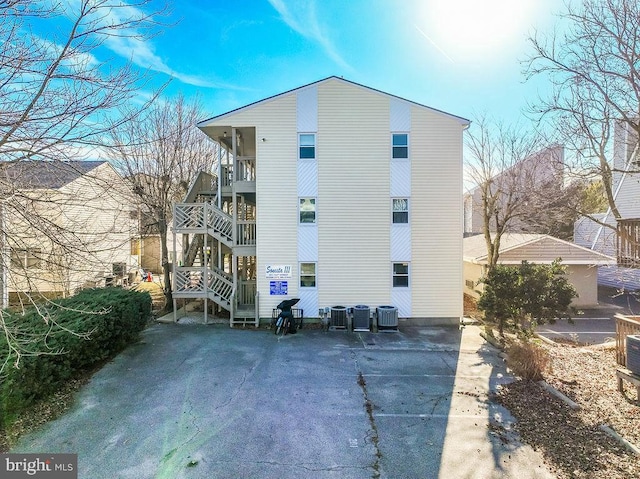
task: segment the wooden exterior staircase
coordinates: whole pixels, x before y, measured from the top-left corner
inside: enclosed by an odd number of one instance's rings
[[[182,234],[185,242],[182,259],[178,266],[174,267],[173,280],[174,311],[176,310],[175,299],[202,299],[206,301],[210,300],[230,313],[230,325],[252,323],[258,324],[255,285],[253,280],[253,295],[247,293],[247,284],[251,282],[225,271],[240,257],[255,254],[255,217],[248,220],[241,214],[235,214],[240,218],[234,218],[234,208],[238,211],[243,211],[227,198],[223,209],[215,203],[221,203],[218,199],[218,183],[215,176],[201,171],[185,198],[185,202],[174,205],[173,225],[174,235]]]

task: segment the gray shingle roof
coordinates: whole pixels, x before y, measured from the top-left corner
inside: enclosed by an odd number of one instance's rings
[[[18,188],[37,189],[58,189],[66,185],[101,165],[107,162],[105,161],[21,161],[17,162],[0,163],[0,181],[5,181]]]

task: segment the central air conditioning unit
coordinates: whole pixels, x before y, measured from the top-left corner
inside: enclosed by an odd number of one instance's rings
[[[380,330],[380,328],[385,328],[388,330],[397,330],[398,324],[398,311],[397,307],[387,305],[377,306],[376,312],[377,318],[377,324]]]
[[[353,309],[353,327],[354,331],[370,331],[370,308],[365,305],[356,305]]]
[[[633,374],[640,375],[640,335],[627,335],[626,338],[626,357],[627,367]]]
[[[329,329],[347,329],[348,324],[347,315],[347,311],[346,307],[342,306],[334,306],[330,308]]]

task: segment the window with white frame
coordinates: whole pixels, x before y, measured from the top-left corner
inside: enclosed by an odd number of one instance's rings
[[[393,263],[393,281],[392,283],[393,287],[409,287],[409,263]]]
[[[316,263],[300,263],[300,287],[305,288],[316,287]]]
[[[392,159],[406,159],[409,157],[408,152],[408,134],[404,133],[400,134],[392,134]]]
[[[304,133],[299,135],[299,159],[316,159],[316,135],[312,133]]]
[[[299,220],[300,224],[316,224],[316,198],[299,198]]]
[[[16,268],[31,269],[40,268],[41,264],[42,250],[39,248],[26,248],[28,249],[11,250],[11,265]]]
[[[407,224],[409,221],[409,198],[392,198],[392,218],[394,224]]]

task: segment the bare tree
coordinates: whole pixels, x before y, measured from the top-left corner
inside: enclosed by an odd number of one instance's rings
[[[78,228],[78,218],[71,222],[58,213],[60,206],[70,202],[82,202],[71,193],[60,195],[45,186],[51,177],[73,170],[77,164],[66,160],[81,160],[94,155],[97,148],[103,147],[109,131],[135,119],[146,107],[142,104],[136,109],[122,110],[123,105],[136,100],[143,76],[136,74],[129,63],[117,68],[117,60],[103,57],[110,42],[136,42],[149,37],[157,27],[157,17],[165,8],[154,8],[152,0],[134,0],[128,3],[105,0],[80,0],[73,2],[58,2],[23,0],[0,1],[0,177],[0,239],[2,288],[6,289],[8,271],[20,276],[25,293],[31,293],[36,286],[26,270],[28,262],[47,261],[52,268],[78,268],[91,269],[90,262],[104,252],[94,242],[96,235],[113,231],[110,225],[90,225],[89,230]],[[17,363],[26,350],[15,331],[9,330],[0,312],[0,328]],[[49,175],[29,184],[20,166],[37,162],[47,162]],[[94,178],[102,183],[95,191],[109,191],[108,180]],[[47,38],[37,35],[38,26],[49,25]],[[32,301],[32,294],[25,294],[26,301]],[[5,294],[1,306],[6,307]]]
[[[151,224],[155,225],[160,236],[161,256],[164,278],[164,289],[167,308],[171,308],[173,303],[167,243],[168,227],[172,219],[172,210],[174,202],[183,200],[189,185],[200,171],[211,172],[217,159],[217,149],[215,144],[195,126],[204,115],[198,98],[188,104],[181,94],[173,101],[157,102],[140,121],[132,122],[122,128],[111,130],[112,140],[114,146],[110,153],[114,161],[130,183],[144,216],[151,219]]]
[[[483,234],[486,242],[489,270],[498,263],[501,240],[505,232],[536,230],[536,217],[541,210],[548,216],[553,210],[552,206],[565,194],[562,185],[562,149],[558,147],[544,148],[540,136],[523,130],[519,127],[508,127],[493,124],[484,117],[474,123],[467,137],[467,174],[475,186],[465,199],[466,218],[475,221],[475,231]]]
[[[640,128],[640,3],[636,0],[583,0],[579,2],[567,2],[565,11],[559,15],[564,29],[562,34],[554,33],[547,35],[536,33],[529,39],[534,50],[527,62],[527,78],[542,75],[551,81],[554,92],[531,109],[544,120],[548,120],[566,146],[575,151],[576,162],[572,165],[574,174],[601,178],[610,211],[616,220],[622,217],[616,201],[613,177],[616,169],[611,157],[613,150],[612,143],[616,124],[638,136]],[[637,149],[618,170],[637,171]],[[591,219],[605,226],[610,226],[591,215]]]

